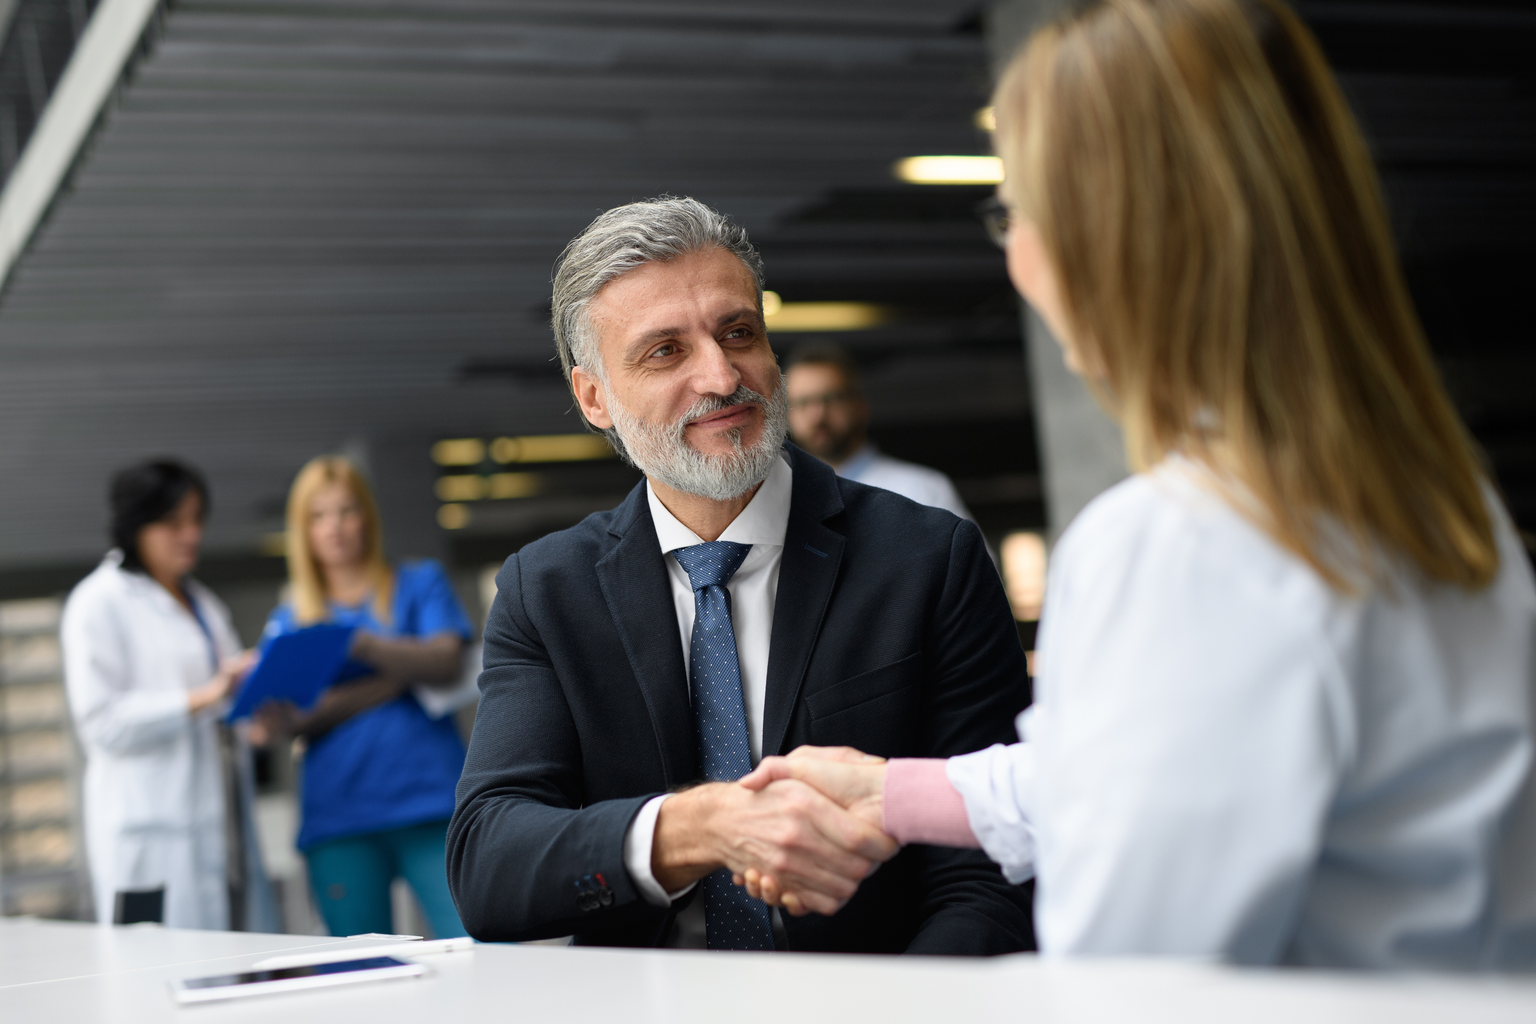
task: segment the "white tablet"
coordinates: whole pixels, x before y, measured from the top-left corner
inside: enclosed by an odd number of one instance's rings
[[[431,972],[423,965],[386,956],[349,960],[244,973],[182,980],[168,983],[173,997],[180,1004],[190,1004],[402,978],[419,977]]]

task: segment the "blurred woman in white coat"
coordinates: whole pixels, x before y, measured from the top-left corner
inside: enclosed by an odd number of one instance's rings
[[[230,803],[217,717],[249,665],[221,600],[189,575],[197,562],[209,492],[199,473],[175,462],[155,461],[120,471],[111,485],[113,551],[70,595],[64,608],[61,631],[66,686],[75,725],[85,753],[84,810],[86,841],[98,919],[111,923],[118,894],[163,889],[163,924],[174,927],[227,930],[231,923],[228,850]]]
[[[1522,543],[1441,384],[1401,273],[1370,156],[1315,39],[1281,0],[1104,0],[1079,5],[1039,33],[1004,76],[995,95],[1009,274],[1121,425],[1133,476],[1095,499],[1067,528],[1055,551],[1041,626],[1035,705],[1019,719],[1021,742],[944,760],[863,758],[848,751],[765,759],[752,786],[783,775],[805,779],[879,819],[899,841],[982,847],[1014,882],[1034,876],[1037,935],[1044,955],[1156,955],[1372,969],[1536,969],[1536,589]],[[796,902],[771,879],[742,879],[773,902]]]

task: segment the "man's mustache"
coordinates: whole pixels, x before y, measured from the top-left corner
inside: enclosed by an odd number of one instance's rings
[[[767,405],[767,398],[744,386],[740,386],[729,396],[704,395],[686,412],[676,422],[675,429],[680,432],[694,421],[731,407],[746,404],[753,404],[763,408]]]

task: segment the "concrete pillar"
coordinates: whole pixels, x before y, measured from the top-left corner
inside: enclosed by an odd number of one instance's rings
[[[383,521],[386,555],[392,562],[415,558],[445,559],[448,552],[446,538],[436,522],[437,501],[433,489],[438,472],[430,457],[432,436],[410,435],[372,435],[351,440],[344,448],[344,453],[358,463],[370,479]]]
[[[1049,531],[1052,541],[1091,499],[1127,475],[1120,429],[1098,405],[1081,380],[1065,367],[1060,348],[1038,315],[1021,302],[1025,353],[1029,372]],[[1000,0],[986,12],[985,32],[994,81],[1032,31],[1067,6],[1066,0]]]

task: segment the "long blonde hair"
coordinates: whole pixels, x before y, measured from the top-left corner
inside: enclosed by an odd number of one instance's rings
[[[371,489],[357,467],[343,456],[321,456],[311,460],[298,473],[291,487],[286,510],[286,550],[291,600],[297,622],[303,626],[326,620],[330,615],[323,573],[311,549],[309,534],[311,506],[315,497],[322,489],[338,483],[347,487],[360,508],[365,526],[365,555],[372,583],[374,611],[379,623],[390,623],[394,584],[394,574],[385,559],[381,521]]]
[[[1343,592],[1382,578],[1385,566],[1375,553],[1412,562],[1428,579],[1478,589],[1495,577],[1500,563],[1473,444],[1442,388],[1398,264],[1376,175],[1360,133],[1312,35],[1280,0],[1102,0],[1039,31],[997,86],[998,142],[1007,172],[1002,194],[1038,231],[1058,277],[1065,324],[1086,364],[1104,369],[1098,395],[1122,425],[1130,468],[1142,471],[1178,451],[1237,481],[1257,524]]]

